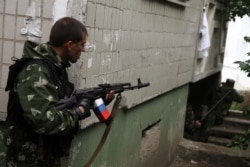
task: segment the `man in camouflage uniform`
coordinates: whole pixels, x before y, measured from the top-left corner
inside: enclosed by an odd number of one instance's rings
[[[5,142],[8,148],[6,159],[6,166],[11,167],[33,167],[46,166],[59,167],[60,163],[59,159],[63,156],[68,156],[71,142],[78,127],[78,121],[82,120],[90,115],[90,109],[89,102],[85,99],[79,102],[71,108],[60,110],[54,107],[54,104],[63,98],[68,97],[72,94],[74,87],[68,80],[66,69],[71,63],[75,63],[79,58],[84,50],[84,46],[87,40],[87,31],[83,24],[75,19],[68,17],[64,17],[56,22],[53,26],[50,33],[49,42],[45,44],[38,44],[28,41],[24,44],[23,58],[40,59],[45,60],[52,64],[53,75],[45,65],[35,63],[28,65],[21,70],[14,84],[14,89],[18,96],[21,107],[23,112],[19,119],[18,124],[10,124],[8,132],[5,135]],[[108,100],[112,99],[114,95],[112,92],[107,95]]]
[[[230,107],[231,107],[232,103],[232,102],[236,102],[240,103],[244,101],[244,98],[234,89],[234,85],[235,81],[231,79],[227,79],[225,83],[222,83],[222,86],[217,89],[215,97],[212,100],[212,104],[210,105],[214,105],[217,101],[219,101],[228,91],[229,93],[217,106],[212,113],[212,114],[215,118],[214,119],[214,123],[212,124],[216,124],[218,125],[222,123],[224,117],[228,115]]]
[[[185,119],[184,138],[192,140],[197,140],[197,135],[194,133],[200,128],[202,124],[201,123],[197,118],[196,120],[195,112],[194,114],[193,108],[191,104],[187,104],[187,107]]]
[[[244,99],[234,88],[234,80],[230,79],[227,79],[225,83],[222,83],[222,86],[217,89],[211,101],[210,108],[211,108],[224,96],[228,93],[228,94],[214,109],[205,119],[201,128],[201,132],[202,131],[200,140],[203,141],[207,141],[209,134],[210,128],[214,126],[215,125],[219,125],[223,122],[223,118],[228,115],[228,113],[233,101],[240,103],[244,101]]]

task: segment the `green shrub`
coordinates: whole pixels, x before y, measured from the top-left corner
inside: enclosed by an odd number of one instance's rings
[[[239,150],[246,150],[248,147],[250,143],[250,129],[248,129],[245,135],[235,135],[232,140],[228,145],[227,143],[227,147],[228,147]]]

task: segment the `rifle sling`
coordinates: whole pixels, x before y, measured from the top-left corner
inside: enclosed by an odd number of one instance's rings
[[[98,145],[95,150],[88,162],[83,166],[86,167],[90,167],[90,166],[93,162],[96,157],[102,148],[105,142],[110,131],[111,127],[113,123],[113,119],[107,126]],[[116,100],[113,106],[111,113],[111,118],[114,119],[116,114],[118,110],[119,104],[121,100],[121,98],[122,98],[120,94],[118,94],[116,98]]]
[[[223,97],[219,100],[217,102],[214,106],[210,108],[210,109],[200,120],[201,122],[205,120],[204,119],[215,109],[215,106],[216,108],[218,104],[221,103],[222,99],[223,101],[225,97],[226,99],[227,95],[232,91],[230,90],[226,93],[225,93]]]

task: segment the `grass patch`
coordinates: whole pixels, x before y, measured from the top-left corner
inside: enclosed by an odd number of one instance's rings
[[[244,97],[244,101],[241,103],[233,102],[231,106],[231,109],[236,110],[238,110],[243,111],[243,115],[246,116],[250,117],[250,91],[240,91],[240,94]]]

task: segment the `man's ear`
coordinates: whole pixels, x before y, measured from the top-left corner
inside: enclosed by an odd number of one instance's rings
[[[67,50],[71,50],[73,45],[73,42],[71,41],[66,41],[68,42],[64,43],[64,45]]]

